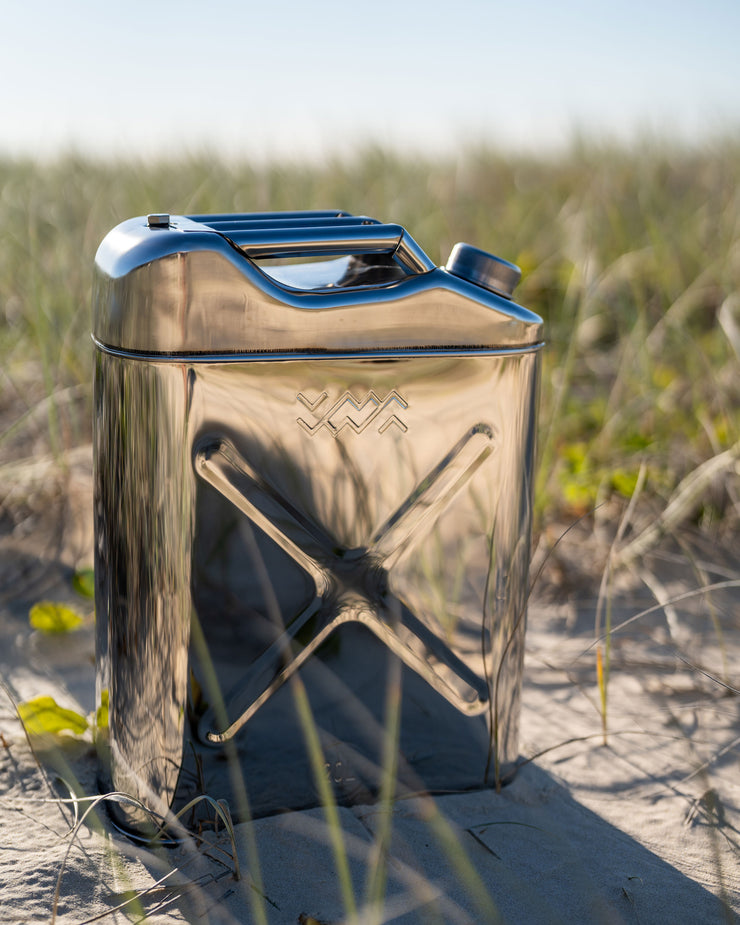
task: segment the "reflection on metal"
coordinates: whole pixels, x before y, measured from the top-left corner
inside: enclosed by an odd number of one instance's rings
[[[422,481],[374,535],[368,548],[348,549],[338,548],[335,540],[307,522],[288,500],[277,496],[226,441],[196,451],[196,471],[230,501],[309,573],[316,583],[316,595],[305,612],[294,619],[286,633],[291,641],[303,627],[309,615],[313,621],[311,639],[289,663],[281,667],[287,639],[282,638],[259,658],[259,674],[270,679],[269,686],[258,695],[254,667],[245,674],[244,685],[249,691],[249,704],[239,718],[222,734],[207,734],[212,741],[223,741],[235,733],[283,682],[287,680],[339,624],[354,621],[365,624],[425,680],[464,713],[483,712],[489,695],[486,685],[389,592],[389,571],[402,552],[423,537],[422,523],[430,524],[490,453],[490,447],[476,445],[491,438],[491,429],[483,426],[473,428]]]
[[[511,297],[521,278],[521,270],[515,265],[467,244],[459,243],[453,248],[445,268],[448,272],[465,279],[475,282],[479,285],[507,298]]]
[[[213,745],[234,738],[255,813],[311,804],[311,774],[295,770],[300,735],[284,685],[298,671],[306,675],[329,766],[344,769],[341,800],[367,799],[377,790],[385,671],[382,653],[391,652],[405,664],[399,792],[489,785],[516,759],[531,520],[531,488],[541,321],[509,300],[431,264],[403,229],[336,212],[242,216],[170,216],[168,225],[137,218],[112,231],[98,250],[95,307],[96,374],[95,433],[96,596],[99,704],[108,703],[108,723],[98,734],[102,786],[129,793],[163,816],[189,787],[187,742],[205,750],[202,765],[210,775]],[[131,805],[116,809],[118,823],[132,830],[146,830],[148,817]],[[254,262],[266,256],[291,262],[268,266]],[[295,264],[310,253],[333,259]]]

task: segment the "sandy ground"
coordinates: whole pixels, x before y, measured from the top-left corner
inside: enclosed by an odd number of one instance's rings
[[[592,538],[574,531],[560,545],[530,606],[521,731],[522,768],[503,792],[483,791],[398,801],[391,814],[393,832],[381,920],[397,922],[731,922],[740,914],[740,698],[715,678],[740,688],[740,592],[736,586],[686,598],[667,614],[660,609],[631,623],[614,636],[610,681],[608,745],[602,744],[593,642],[596,599],[579,579],[579,561],[589,554]],[[349,900],[342,892],[324,814],[320,809],[274,816],[235,827],[240,875],[236,880],[232,843],[226,832],[209,832],[171,849],[138,847],[115,832],[104,815],[75,824],[87,805],[61,802],[69,788],[95,796],[95,759],[89,735],[57,742],[54,751],[34,754],[17,718],[14,702],[49,693],[62,705],[88,715],[94,708],[94,644],[91,624],[65,637],[43,637],[28,627],[28,606],[41,599],[74,600],[69,581],[73,568],[91,563],[90,447],[68,454],[64,467],[48,458],[4,464],[0,535],[0,792],[0,919],[5,922],[131,921],[221,923],[267,920],[271,923],[345,922]],[[648,562],[652,591],[634,580],[617,585],[614,598],[615,625],[656,603],[654,595],[691,593],[701,581],[718,584],[740,578],[736,549],[697,548],[691,562],[665,547]],[[357,806],[339,809],[355,903],[362,908],[377,835],[387,821],[380,806]]]

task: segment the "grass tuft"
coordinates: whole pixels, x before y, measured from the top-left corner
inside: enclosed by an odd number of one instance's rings
[[[0,157],[0,466],[0,523],[14,531],[34,507],[18,473],[30,471],[23,457],[60,453],[90,440],[92,352],[89,338],[91,271],[97,245],[112,227],[131,216],[163,211],[179,214],[339,207],[405,225],[436,263],[443,264],[456,241],[468,241],[518,263],[524,271],[516,300],[544,316],[547,342],[542,379],[540,463],[535,494],[535,528],[546,536],[549,525],[580,521],[605,541],[594,548],[589,577],[601,574],[594,639],[586,654],[595,659],[601,732],[571,738],[564,744],[637,733],[607,728],[614,637],[656,611],[664,612],[670,629],[676,603],[705,595],[724,661],[720,670],[709,669],[676,650],[676,659],[729,695],[739,693],[727,663],[721,625],[712,608],[711,594],[740,586],[738,578],[712,582],[699,561],[693,567],[700,587],[672,595],[645,568],[646,557],[668,538],[678,542],[688,528],[717,543],[730,543],[740,524],[740,259],[740,141],[729,139],[700,150],[641,145],[626,148],[577,144],[559,156],[505,156],[493,150],[470,149],[456,161],[407,159],[379,149],[321,166],[236,164],[196,157],[168,162],[98,161],[75,156],[44,163]],[[384,816],[370,855],[362,898],[355,896],[338,808],[325,772],[320,741],[300,677],[291,683],[326,816],[347,920],[381,922],[384,912],[400,717],[400,676],[396,662],[389,672],[380,802]],[[424,803],[426,822],[474,902],[480,921],[498,921],[498,911],[451,827],[431,799]],[[649,586],[658,603],[612,625],[613,582],[630,570]],[[248,835],[246,850],[254,921],[267,922],[256,841]],[[46,732],[74,729],[75,716],[40,698],[33,702]],[[60,605],[48,605],[32,618],[40,630],[70,630],[76,622]],[[240,875],[235,832],[227,805],[203,796],[230,836],[235,879]],[[70,842],[101,801],[131,798],[111,793],[92,799],[82,813],[75,798]],[[92,574],[80,571],[74,588],[85,597],[91,594]],[[140,895],[131,893],[119,906],[141,916]],[[246,786],[239,787],[239,817],[250,818]],[[718,802],[706,798],[707,811],[719,829]],[[66,856],[55,889],[52,919],[56,916]],[[212,677],[209,699],[226,718]]]

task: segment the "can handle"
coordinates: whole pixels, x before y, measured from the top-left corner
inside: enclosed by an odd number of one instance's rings
[[[223,232],[225,236],[251,259],[282,258],[305,256],[338,256],[368,254],[390,254],[411,273],[424,273],[436,267],[419,246],[401,226],[396,224],[361,224],[346,226],[321,226],[234,230]]]
[[[380,223],[371,219],[340,214],[332,216],[313,213],[304,216],[294,213],[288,218],[275,217],[272,221],[263,219],[239,222],[209,222],[210,227],[224,237],[251,259],[285,258],[317,256],[338,256],[372,254],[393,256],[409,273],[418,274],[435,269],[435,265],[401,225]]]

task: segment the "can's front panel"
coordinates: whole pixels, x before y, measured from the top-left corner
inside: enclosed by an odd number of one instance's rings
[[[318,803],[291,678],[300,676],[308,693],[330,777],[342,802],[371,800],[379,788],[389,685],[402,684],[399,779],[401,792],[462,789],[494,783],[515,759],[529,559],[537,353],[504,356],[468,354],[373,359],[320,358],[178,365],[101,357],[106,370],[98,404],[128,425],[116,448],[123,461],[117,475],[98,465],[98,504],[110,508],[132,493],[138,498],[137,519],[124,537],[100,530],[127,574],[125,594],[107,584],[103,594],[119,602],[110,608],[99,685],[109,696],[108,747],[112,786],[132,787],[132,773],[143,777],[140,795],[158,789],[171,800],[175,771],[162,786],[162,767],[186,766],[179,783],[183,798],[203,786],[214,796],[231,772],[214,748],[236,756],[256,815]],[[184,711],[190,591],[196,619],[191,641],[190,724],[183,736],[195,746],[177,755],[178,718]],[[158,592],[145,602],[136,592],[145,570],[147,584]],[[134,715],[142,737],[134,741],[125,726]]]

